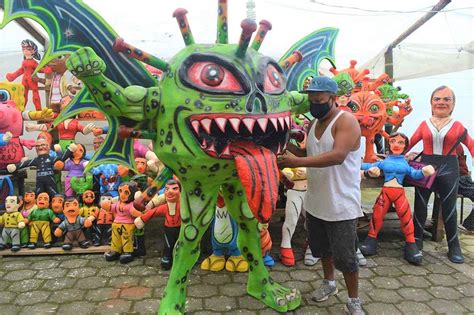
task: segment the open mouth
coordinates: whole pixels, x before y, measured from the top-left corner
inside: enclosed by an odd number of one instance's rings
[[[370,116],[369,117],[365,116],[358,116],[359,124],[361,128],[370,129],[377,125],[378,123],[381,119],[380,117]]]
[[[291,123],[290,112],[282,112],[282,113],[263,115],[214,114],[206,114],[194,115],[190,117],[187,122],[189,127],[193,134],[199,142],[202,149],[210,156],[225,159],[232,159],[233,155],[231,151],[233,143],[242,142],[250,142],[258,146],[265,147],[275,154],[279,154],[285,149],[289,134]]]

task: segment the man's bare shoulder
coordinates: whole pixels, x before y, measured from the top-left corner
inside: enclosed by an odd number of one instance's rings
[[[355,116],[348,112],[344,111],[343,112],[337,122],[337,125],[343,127],[351,128],[355,128],[360,129],[360,127],[358,121]]]

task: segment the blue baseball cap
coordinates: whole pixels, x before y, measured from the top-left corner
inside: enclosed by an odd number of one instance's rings
[[[300,91],[300,93],[321,92],[327,92],[335,94],[337,93],[338,87],[337,83],[332,79],[328,77],[324,76],[314,77],[313,79],[309,85],[307,89]]]

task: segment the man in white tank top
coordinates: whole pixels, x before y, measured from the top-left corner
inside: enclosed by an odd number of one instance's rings
[[[357,238],[356,229],[358,217],[362,216],[360,196],[360,171],[362,154],[360,143],[361,131],[358,123],[354,116],[338,109],[335,102],[337,89],[337,85],[335,81],[327,77],[315,77],[303,93],[307,93],[311,113],[316,119],[312,121],[308,134],[306,149],[301,149],[289,143],[288,150],[296,156],[285,154],[278,159],[279,167],[307,167],[308,181],[307,191],[303,206],[307,213],[307,223],[309,243],[314,256],[321,257],[324,275],[323,285],[312,294],[312,299],[316,301],[323,301],[338,292],[335,279],[334,268],[340,270],[343,274],[347,287],[349,299],[346,306],[351,314],[364,314],[358,296],[358,265],[356,256]]]

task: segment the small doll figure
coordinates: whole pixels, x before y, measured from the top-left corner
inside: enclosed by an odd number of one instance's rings
[[[55,164],[56,169],[65,171],[69,171],[68,172],[65,179],[65,186],[64,192],[66,197],[71,197],[75,196],[75,193],[71,186],[71,177],[82,178],[84,175],[84,170],[88,162],[84,159],[86,152],[84,145],[80,144],[70,144],[68,149],[72,152],[72,156],[64,162],[60,161]]]
[[[11,139],[12,139],[13,135],[11,132],[8,131],[4,133],[0,133],[0,146],[4,146],[8,144]]]
[[[24,59],[20,68],[14,72],[6,74],[6,79],[11,82],[23,74],[22,83],[25,89],[24,92],[25,104],[29,103],[28,102],[28,96],[30,89],[33,94],[33,102],[36,110],[41,111],[41,102],[38,90],[38,79],[33,77],[33,73],[34,73],[38,65],[36,60],[40,61],[41,57],[38,51],[38,47],[32,40],[26,39],[21,42],[21,45]],[[48,67],[44,67],[38,72],[49,74],[53,71]]]
[[[92,225],[92,221],[84,218],[79,215],[80,210],[79,206],[79,202],[74,197],[70,197],[65,200],[64,206],[64,210],[65,220],[63,220],[55,230],[54,233],[56,237],[60,237],[64,234],[64,243],[62,247],[65,250],[71,250],[74,242],[78,242],[79,246],[82,248],[87,248],[89,245],[89,243],[84,235],[83,228],[90,228]]]
[[[385,160],[373,163],[363,163],[361,168],[364,170],[364,177],[376,177],[380,175],[380,171],[383,171],[384,177],[384,184],[373,208],[373,216],[369,225],[370,227],[368,236],[360,246],[361,251],[365,255],[375,255],[377,251],[377,236],[383,224],[383,220],[388,210],[393,204],[401,223],[401,228],[405,236],[406,242],[404,252],[404,258],[410,263],[418,265],[422,263],[422,255],[415,243],[414,232],[414,227],[410,207],[405,195],[405,191],[402,185],[405,176],[409,176],[414,179],[420,179],[434,173],[434,168],[430,165],[425,166],[421,170],[417,170],[410,166],[405,159],[404,154],[409,146],[409,141],[407,136],[401,133],[395,133],[389,136],[389,154]]]
[[[63,194],[57,194],[52,197],[51,202],[51,207],[56,216],[60,219],[60,223],[61,222],[65,219],[65,214],[64,216],[63,210],[65,198]],[[52,237],[53,241],[52,243],[55,244],[59,243],[63,241],[62,237],[59,238],[53,233]],[[60,225],[57,223],[52,223],[51,226],[51,230],[54,231]]]
[[[141,212],[137,210],[133,207],[134,196],[138,189],[136,183],[130,182],[125,182],[120,184],[118,189],[119,201],[111,204],[107,202],[102,203],[102,207],[107,211],[111,211],[114,216],[114,220],[112,224],[112,232],[111,251],[105,254],[106,261],[113,261],[118,259],[124,264],[133,261],[133,234],[135,227],[134,218],[140,216]]]
[[[95,193],[91,190],[86,190],[82,195],[82,199],[83,205],[80,209],[80,216],[91,221],[92,222],[94,222],[96,218],[95,215],[98,210],[99,210],[97,206],[94,204],[95,200]],[[93,227],[92,227],[85,230],[86,238],[90,240],[92,240]]]
[[[43,192],[38,194],[37,201],[37,209],[33,210],[28,217],[28,223],[30,226],[30,243],[28,246],[29,249],[35,249],[39,236],[42,235],[45,249],[51,248],[51,240],[52,242],[50,222],[60,223],[60,220],[49,207],[50,203],[50,198],[48,194]]]
[[[18,211],[21,205],[20,199],[16,196],[6,196],[5,206],[6,212],[0,216],[0,225],[3,226],[3,230],[0,236],[0,250],[4,250],[6,247],[7,240],[11,240],[11,251],[15,252],[20,250],[20,230],[25,228],[25,220],[21,213]]]
[[[172,261],[173,249],[174,247],[179,235],[181,223],[180,210],[180,201],[181,185],[177,180],[171,179],[166,182],[165,189],[165,193],[166,204],[160,206],[147,211],[142,215],[136,218],[134,222],[137,228],[141,228],[155,216],[165,216],[164,228],[165,240],[161,262],[161,266],[164,270],[168,270],[171,268],[173,260]]]
[[[22,215],[24,218],[28,218],[28,217],[33,210],[37,209],[36,200],[36,195],[34,191],[28,191],[24,194],[22,206],[20,211]],[[29,230],[28,226],[25,228],[20,230],[20,239],[21,247],[25,249],[28,245],[29,241]]]
[[[230,272],[244,272],[248,271],[249,265],[242,255],[237,245],[238,228],[236,223],[228,212],[223,198],[219,193],[218,197],[215,216],[212,225],[211,232],[212,250],[212,254],[201,262],[201,269],[217,272],[225,269]]]
[[[272,240],[270,234],[268,230],[268,223],[266,224],[258,223],[258,227],[260,231],[260,235],[261,245],[263,260],[264,265],[268,267],[271,267],[275,265],[275,262],[273,258],[270,254],[270,253],[272,246]]]
[[[114,218],[112,212],[106,210],[102,207],[106,203],[110,204],[113,202],[113,198],[111,194],[107,193],[100,196],[100,208],[96,208],[96,211],[93,216],[97,218],[92,228],[93,230],[92,237],[92,241],[94,246],[106,245],[110,245],[111,241],[112,231],[112,225]]]
[[[118,199],[118,194],[117,190],[121,182],[121,178],[118,174],[118,166],[115,164],[102,164],[98,166],[91,169],[91,173],[95,176],[99,177],[100,194],[110,193],[114,198]]]
[[[57,194],[56,188],[56,181],[54,177],[55,163],[58,161],[64,160],[67,155],[66,153],[61,159],[50,156],[50,144],[44,139],[38,139],[36,145],[37,157],[30,160],[28,160],[15,164],[9,164],[6,169],[11,173],[21,169],[35,166],[37,168],[36,175],[36,194],[38,195],[42,192],[47,192],[51,197]]]

